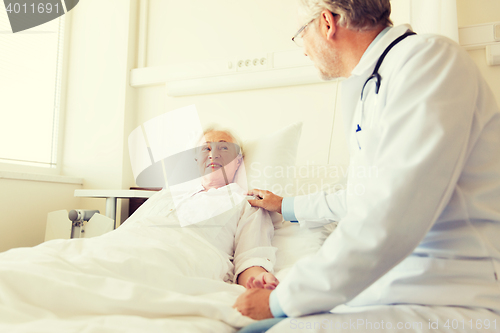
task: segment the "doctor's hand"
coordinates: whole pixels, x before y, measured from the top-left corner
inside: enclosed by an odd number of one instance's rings
[[[269,318],[273,318],[269,305],[269,296],[272,290],[259,288],[251,288],[253,289],[248,289],[238,297],[233,307],[237,309],[242,315],[247,316],[253,319],[260,320]]]
[[[246,283],[246,287],[247,289],[256,288],[261,288],[265,289],[274,290],[279,283],[278,279],[272,274],[268,272],[263,272],[258,275],[254,277],[253,276],[248,279]]]
[[[252,195],[258,198],[253,200],[248,200],[251,206],[262,208],[267,210],[271,212],[277,212],[281,214],[281,207],[283,198],[272,193],[272,192],[265,190],[254,189],[250,191],[249,190],[248,195]]]

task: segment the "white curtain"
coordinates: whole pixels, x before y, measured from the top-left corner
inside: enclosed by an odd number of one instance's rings
[[[393,15],[391,17],[395,24],[410,23],[413,28],[416,32],[421,34],[426,33],[431,33],[443,35],[457,42],[458,44],[458,34],[457,11],[456,0],[392,0]]]

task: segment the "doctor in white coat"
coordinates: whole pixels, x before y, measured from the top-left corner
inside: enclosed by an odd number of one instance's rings
[[[252,190],[262,199],[249,201],[253,205],[283,213],[286,220],[328,222],[339,221],[338,227],[329,237],[316,255],[299,261],[275,290],[250,289],[240,296],[234,306],[245,315],[258,319],[282,316],[297,317],[321,312],[346,313],[358,312],[356,318],[364,318],[359,312],[386,314],[388,318],[397,313],[422,320],[425,328],[436,320],[442,325],[455,318],[467,331],[500,331],[500,116],[493,94],[465,50],[449,39],[435,35],[412,35],[410,26],[391,27],[389,0],[301,0],[303,26],[294,39],[302,41],[306,55],[310,57],[325,79],[348,77],[341,84],[342,110],[352,169],[366,168],[377,171],[367,178],[356,178],[355,174],[348,175],[348,187],[356,191],[342,191],[332,194],[319,193],[284,199],[268,191]],[[486,330],[486,317],[492,325]]]

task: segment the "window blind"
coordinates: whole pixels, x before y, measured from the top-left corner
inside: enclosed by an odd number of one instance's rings
[[[0,163],[13,163],[51,168],[55,168],[57,164],[57,150],[60,109],[62,66],[64,43],[64,15],[58,18],[36,27],[13,34],[5,8],[0,5]]]

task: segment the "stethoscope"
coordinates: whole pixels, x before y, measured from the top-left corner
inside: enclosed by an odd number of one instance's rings
[[[364,109],[364,90],[367,85],[370,81],[375,80],[375,92],[378,96],[382,78],[378,71],[386,56],[393,47],[407,37],[411,35],[415,35],[416,33],[412,31],[408,30],[403,34],[396,39],[387,47],[379,58],[373,71],[371,75],[365,82],[362,89],[361,94],[361,110],[355,131],[356,134],[362,130],[361,125],[361,121],[363,117]],[[358,138],[358,146],[360,150],[361,148]]]

